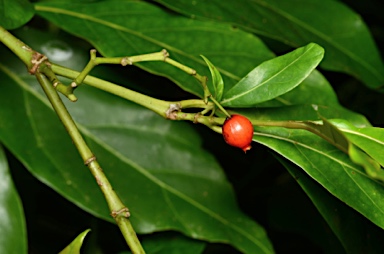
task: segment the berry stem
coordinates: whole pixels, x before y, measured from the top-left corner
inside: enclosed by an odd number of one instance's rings
[[[215,100],[217,99],[214,99],[214,98],[211,94],[210,98],[215,104],[227,117],[231,117],[231,115],[222,107],[220,103]]]

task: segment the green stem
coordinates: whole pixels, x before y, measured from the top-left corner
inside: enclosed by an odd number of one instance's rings
[[[192,99],[188,100],[184,100],[179,102],[180,105],[182,109],[191,108],[199,108],[208,109],[213,109],[214,107],[213,103],[211,102],[210,102],[207,104],[203,101],[199,99]]]
[[[157,99],[151,97],[123,87],[117,85],[107,81],[97,78],[90,76],[86,76],[83,83],[105,91],[111,93],[128,100],[143,106],[155,112],[164,117],[167,117],[166,113],[170,106],[170,102],[165,101]],[[65,77],[73,79],[79,75],[79,72],[60,66],[52,64],[51,68],[56,74]]]
[[[87,75],[84,80],[83,83],[94,87],[118,96],[138,104],[147,108],[160,115],[165,118],[172,118],[170,114],[172,110],[176,111],[181,109],[194,108],[212,109],[214,105],[211,101],[207,104],[201,100],[197,99],[185,100],[178,102],[173,102],[160,100],[137,92],[129,89],[101,79]],[[51,64],[52,71],[59,75],[68,78],[73,79],[79,75],[79,72],[54,64]]]
[[[199,113],[192,113],[178,112],[174,114],[174,116],[173,120],[191,121],[195,123],[199,123],[205,125],[215,131],[215,132],[222,133],[220,124],[221,126],[225,120],[225,118],[215,117],[209,116],[205,116]]]
[[[342,151],[347,154],[348,154],[348,152],[343,146],[339,144],[334,142],[332,138],[329,137],[317,129],[313,127],[305,122],[301,121],[269,121],[255,120],[251,120],[252,124],[256,126],[275,127],[280,127],[292,129],[300,129],[308,131],[322,138]]]
[[[210,96],[210,94],[209,90],[207,86],[207,78],[206,76],[202,76],[196,72],[197,71],[193,69],[174,60],[168,57],[163,61],[183,71],[188,74],[193,76],[201,85],[203,89],[204,93],[204,102],[207,103],[208,103],[208,96]]]
[[[135,63],[147,61],[163,61],[181,70],[197,79],[202,86],[204,93],[204,102],[208,104],[208,96],[210,96],[209,90],[207,86],[207,77],[203,76],[199,74],[193,69],[170,58],[169,59],[169,54],[164,48],[162,51],[158,52],[140,55],[135,56],[115,57],[96,57],[96,50],[92,49],[90,52],[90,60],[83,70],[79,74],[74,80],[71,85],[74,88],[81,84],[90,72],[96,65],[103,64],[121,64],[122,66],[131,65]]]
[[[275,121],[255,120],[251,120],[252,125],[262,127],[281,127],[291,129],[300,129],[308,131],[322,138],[342,151],[348,154],[348,151],[343,146],[339,144],[334,142],[333,139],[312,126],[312,125],[317,123],[312,122],[311,124],[306,122],[300,121]],[[195,123],[199,123],[203,124],[207,126],[216,132],[222,133],[221,125],[225,122],[225,118],[215,117],[209,116],[205,116],[199,113],[193,113],[177,112],[172,120],[182,120],[191,121]]]
[[[0,25],[0,41],[12,51],[20,60],[24,62],[28,69],[29,70],[33,67],[32,60],[34,52],[30,47],[15,37],[9,32],[2,27]]]
[[[220,103],[216,101],[217,100],[212,97],[214,96],[210,96],[210,98],[215,104],[227,117],[231,117],[229,113],[222,107]]]
[[[129,214],[128,210],[124,205],[113,189],[104,173],[93,154],[82,137],[75,123],[52,85],[45,75],[44,75],[38,71],[35,74],[46,95],[70,136],[86,165],[87,165],[104,195],[107,201],[111,214],[114,218],[132,252],[133,253],[138,254],[145,253],[128,218]]]
[[[203,108],[212,107],[212,104],[206,104],[201,100],[188,100],[177,102],[169,102],[156,99],[136,92],[123,87],[118,86],[114,84],[91,76],[87,76],[84,83],[114,94],[141,105],[157,113],[166,118],[170,118],[176,120],[184,120],[202,123],[206,125],[215,131],[221,133],[221,129],[217,126],[223,124],[225,118],[219,118],[209,117],[202,115],[196,116],[196,114],[180,112],[170,117],[166,113],[170,109],[171,105],[178,105],[179,109],[192,108]],[[343,152],[347,152],[344,148],[333,142],[329,137],[302,121],[276,121],[252,120],[251,121],[254,126],[277,127],[282,127],[292,129],[302,129],[313,133],[324,139],[338,148]],[[60,75],[70,78],[78,76],[78,72],[52,64],[52,70],[59,75]],[[211,119],[215,119],[215,123],[213,124]],[[221,108],[224,113],[227,112]],[[216,105],[221,105],[216,102]]]
[[[164,61],[168,56],[167,50],[163,50],[159,52],[153,53],[134,56],[116,57],[96,57],[96,50],[92,49],[90,52],[90,59],[88,63],[85,67],[74,80],[70,86],[74,88],[78,86],[83,82],[86,77],[94,67],[100,64],[119,64],[123,66],[130,65],[138,62],[151,61]]]
[[[66,96],[70,101],[75,102],[77,101],[77,97],[73,94],[73,89],[71,86],[67,86],[60,82],[57,77],[55,73],[51,70],[50,65],[51,64],[47,65],[46,63],[43,63],[40,67],[40,72],[42,72],[49,80],[56,90]]]

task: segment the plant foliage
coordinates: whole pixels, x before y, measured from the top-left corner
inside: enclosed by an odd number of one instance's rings
[[[75,91],[78,101],[74,103],[62,98],[86,141],[101,164],[114,189],[130,210],[133,227],[140,236],[147,253],[219,253],[267,253],[316,250],[332,253],[382,253],[384,236],[384,175],[383,170],[384,132],[380,125],[383,119],[370,113],[378,110],[384,78],[384,66],[369,27],[359,15],[344,3],[330,0],[210,1],[159,0],[155,1],[114,0],[92,1],[24,1],[0,0],[0,24],[32,48],[46,55],[51,62],[80,71],[87,65],[89,49],[94,48],[103,57],[117,57],[137,55],[167,50],[171,58],[208,77],[207,90],[228,112],[246,115],[254,124],[253,150],[246,154],[226,145],[220,136],[207,128],[185,122],[167,120],[146,108],[90,86],[82,85]],[[84,165],[64,127],[56,115],[35,78],[29,74],[20,60],[9,49],[0,45],[0,176],[0,234],[4,236],[0,241],[0,253],[27,253],[29,248],[53,252],[78,253],[83,245],[83,253],[123,253],[128,249],[116,233],[119,229],[110,225],[113,220],[98,185]],[[174,66],[159,61],[136,63],[132,66],[97,66],[90,74],[153,97],[174,101],[189,99],[203,99],[206,93],[194,78]],[[40,203],[51,228],[59,228],[50,244],[45,238],[50,234],[32,214],[36,201]],[[74,229],[65,228],[56,217],[55,204],[64,212],[74,210],[78,218],[65,219]],[[48,190],[38,198],[28,191],[35,186]],[[367,101],[360,109],[351,99],[347,104],[351,94]],[[98,240],[116,236],[107,245]],[[276,198],[277,193],[285,193],[290,199]],[[311,230],[306,221],[311,221],[317,230]],[[308,220],[299,214],[312,214]],[[70,80],[63,78],[62,83],[69,84]]]

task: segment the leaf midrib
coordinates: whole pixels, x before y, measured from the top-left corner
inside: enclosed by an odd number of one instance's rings
[[[305,30],[317,36],[325,41],[348,57],[356,62],[361,64],[368,72],[373,74],[378,80],[383,80],[383,75],[379,72],[371,65],[363,59],[359,57],[351,51],[348,50],[341,45],[331,38],[325,34],[317,30],[313,27],[308,25],[304,22],[287,13],[280,9],[278,9],[264,1],[263,0],[263,4],[258,0],[254,0],[251,2],[257,3],[260,7],[264,7],[269,9],[288,20]],[[283,38],[279,40],[286,43],[287,41]]]
[[[314,28],[315,27],[310,26],[286,12],[271,5],[267,1],[253,0],[249,0],[261,8],[266,8],[289,21],[306,31],[311,33],[323,40],[349,58],[358,63],[365,68],[368,72],[373,74],[373,76],[379,80],[383,80],[383,75],[370,64],[351,51],[344,48],[341,44],[337,43],[330,37]],[[284,38],[278,35],[275,35],[267,31],[259,29],[253,25],[253,21],[247,17],[242,18],[248,21],[249,25],[243,24],[240,22],[228,20],[226,23],[235,24],[247,31],[251,31],[257,34],[260,34],[266,37],[283,42],[292,46],[297,47],[297,44],[291,41],[288,41]],[[177,8],[166,2],[158,1],[169,8],[174,9],[178,12],[184,13],[189,16],[188,12],[179,8]],[[203,15],[200,15],[201,18],[207,18]],[[212,20],[219,21],[216,19],[209,19]],[[224,21],[218,20],[222,23]]]
[[[264,246],[260,241],[249,234],[241,228],[235,225],[230,221],[222,217],[203,205],[174,188],[157,178],[152,174],[147,171],[142,167],[138,164],[127,158],[118,151],[114,149],[110,146],[96,137],[87,130],[81,125],[77,125],[83,134],[87,136],[102,147],[108,151],[113,154],[124,163],[129,165],[144,176],[155,184],[171,193],[176,196],[180,198],[186,202],[220,222],[224,225],[228,225],[234,230],[243,235],[258,246],[266,252],[264,253],[270,253],[267,247]]]
[[[359,170],[332,156],[305,144],[295,140],[279,136],[260,132],[255,132],[255,135],[273,138],[277,140],[280,140],[285,141],[294,144],[294,145],[298,145],[304,148],[312,151],[330,159],[336,162],[341,165],[344,170],[344,171],[349,177],[356,185],[372,204],[383,214],[384,214],[384,210],[377,204],[372,200],[372,199],[356,181],[351,177],[350,176],[345,168],[349,168],[354,171],[354,172],[363,176],[379,184],[384,188],[384,184],[379,181],[375,179],[370,178],[370,177]],[[272,146],[268,145],[268,147],[269,147],[277,152],[283,156],[287,159],[299,166],[295,161],[290,158],[287,157],[283,154],[282,154],[278,151]],[[257,140],[254,141],[258,142]],[[267,144],[262,143],[265,145]]]
[[[368,140],[370,140],[380,145],[383,145],[384,147],[384,141],[381,141],[377,139],[362,133],[355,131],[343,128],[338,128],[343,132],[344,132],[360,137],[364,138]]]

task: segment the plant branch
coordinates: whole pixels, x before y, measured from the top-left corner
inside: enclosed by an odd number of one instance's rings
[[[251,120],[252,124],[256,126],[275,127],[282,127],[292,129],[300,129],[308,131],[322,138],[342,151],[347,154],[348,154],[348,150],[342,145],[334,141],[333,137],[328,136],[317,128],[314,126],[319,126],[319,127],[324,125],[324,121],[323,123],[319,123],[311,121],[271,121],[255,120]]]
[[[155,112],[164,117],[166,117],[166,113],[170,106],[171,102],[160,100],[137,92],[123,87],[107,81],[88,75],[84,79],[83,83],[94,87],[118,96],[138,104],[143,106]],[[52,64],[51,68],[56,74],[65,77],[73,79],[77,77],[81,73],[58,65]]]
[[[164,48],[162,51],[158,52],[140,55],[135,56],[115,57],[96,57],[96,50],[92,49],[90,52],[90,59],[88,63],[84,68],[73,80],[70,87],[74,88],[78,87],[84,80],[88,75],[92,69],[96,66],[100,64],[119,64],[123,66],[129,65],[133,65],[135,63],[147,61],[163,61],[183,71],[188,74],[193,76],[201,85],[203,89],[204,93],[204,101],[207,105],[208,101],[208,98],[211,94],[207,86],[207,77],[199,74],[193,69],[170,58],[169,57],[169,53]]]
[[[171,113],[178,111],[182,109],[193,108],[200,108],[209,110],[213,109],[214,105],[212,102],[206,103],[199,99],[193,99],[176,102],[165,101],[154,98],[137,92],[129,89],[104,80],[89,75],[84,78],[83,83],[94,87],[118,96],[138,104],[147,108],[160,115],[165,118],[169,118],[173,119]],[[52,71],[61,76],[72,79],[77,77],[81,73],[55,64],[51,64]]]
[[[164,61],[169,55],[167,51],[163,50],[159,52],[153,53],[134,56],[116,57],[97,57],[96,54],[97,53],[95,49],[91,49],[90,52],[90,59],[88,63],[85,67],[71,83],[71,87],[75,88],[81,84],[92,69],[96,66],[100,64],[119,64],[123,66],[130,65],[138,62],[149,61]]]
[[[34,51],[27,45],[26,44],[15,37],[9,32],[2,27],[0,25],[0,41],[12,51],[27,67],[29,71],[33,68],[33,64],[32,61],[34,53]]]
[[[223,108],[219,102],[217,102],[215,98],[211,95],[209,97],[214,103],[227,117],[231,117],[229,113]]]
[[[138,254],[145,253],[128,218],[130,215],[128,210],[124,205],[113,189],[95,157],[82,137],[75,123],[51,83],[43,73],[37,71],[35,74],[45,93],[74,143],[82,158],[94,177],[105,197],[112,215],[120,229],[128,245],[133,253]]]
[[[85,84],[98,88],[116,95],[143,106],[153,111],[166,118],[174,120],[184,120],[191,121],[195,123],[201,123],[207,126],[216,132],[221,133],[221,127],[218,125],[222,125],[225,119],[211,116],[204,116],[204,114],[196,113],[189,113],[181,112],[182,109],[191,108],[203,108],[204,113],[210,110],[212,110],[215,104],[211,102],[207,104],[203,101],[198,99],[192,100],[186,100],[178,102],[171,102],[159,100],[136,92],[126,88],[117,85],[91,76],[87,76],[84,81]],[[301,121],[281,121],[255,120],[251,119],[252,124],[255,126],[276,127],[280,127],[292,129],[302,129],[313,133],[332,144],[343,152],[347,153],[344,147],[332,141],[332,138],[326,135],[314,127],[316,123],[309,124],[309,122]],[[80,73],[54,64],[51,67],[56,74],[70,78],[76,77]]]

